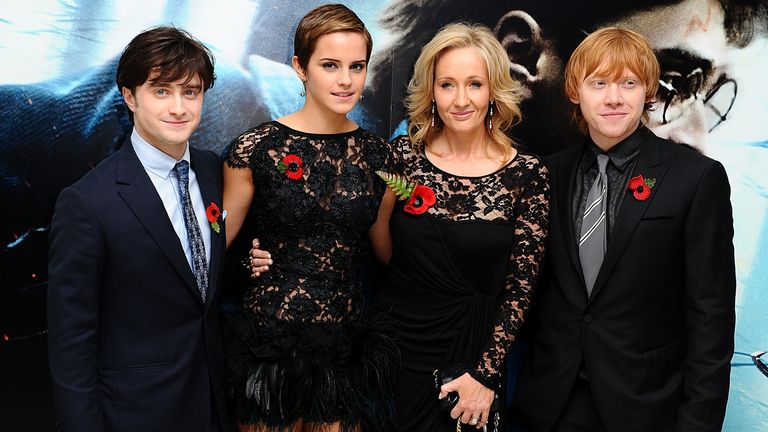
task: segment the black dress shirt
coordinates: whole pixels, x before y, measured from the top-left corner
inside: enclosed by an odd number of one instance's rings
[[[609,162],[606,168],[608,182],[607,201],[607,234],[609,239],[619,212],[621,204],[627,190],[627,186],[637,160],[642,141],[641,137],[647,130],[641,125],[635,132],[605,153],[588,137],[584,145],[576,174],[574,189],[572,197],[572,216],[575,236],[577,243],[581,235],[581,227],[586,204],[587,194],[598,173],[598,167],[596,162],[598,154],[608,154]]]

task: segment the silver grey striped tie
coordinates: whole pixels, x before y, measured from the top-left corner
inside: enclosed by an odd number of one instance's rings
[[[586,204],[582,220],[581,234],[579,242],[579,255],[587,290],[588,296],[591,295],[592,290],[603,260],[607,247],[606,213],[607,205],[607,182],[606,168],[609,158],[606,154],[597,155],[598,174],[588,193]]]

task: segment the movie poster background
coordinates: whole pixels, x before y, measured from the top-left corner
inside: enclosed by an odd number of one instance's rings
[[[137,32],[157,24],[174,24],[190,31],[214,50],[218,80],[206,97],[202,124],[191,144],[220,152],[232,138],[253,125],[287,114],[301,106],[300,83],[289,66],[293,32],[300,17],[322,1],[282,1],[34,0],[21,2],[0,0],[0,273],[0,430],[54,430],[47,361],[45,312],[47,236],[53,205],[58,192],[88,171],[124,141],[131,127],[114,82],[116,62],[122,48]],[[768,376],[760,372],[753,357],[768,348],[766,313],[768,302],[768,94],[763,77],[768,64],[765,5],[761,1],[725,2],[702,0],[643,2],[643,11],[631,2],[495,1],[438,0],[377,2],[344,0],[368,25],[376,43],[365,98],[352,116],[362,125],[387,138],[404,131],[402,97],[418,49],[444,24],[461,19],[484,23],[494,30],[509,52],[512,71],[526,86],[523,123],[512,132],[519,142],[544,155],[581,140],[568,120],[568,105],[560,89],[563,63],[585,33],[601,25],[620,24],[644,32],[654,44],[670,81],[691,87],[688,97],[672,98],[663,118],[660,110],[652,116],[651,125],[657,133],[691,145],[724,164],[731,179],[738,281],[736,351],[733,362],[731,391],[724,431],[768,431]],[[712,107],[728,112],[723,121],[712,117]],[[724,18],[723,9],[731,12],[744,26]]]

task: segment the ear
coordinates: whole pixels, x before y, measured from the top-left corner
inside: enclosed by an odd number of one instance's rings
[[[298,76],[302,82],[306,82],[306,74],[303,68],[300,66],[298,57],[297,56],[293,56],[291,60],[291,61],[293,68]]]
[[[126,87],[122,87],[121,92],[125,102],[129,109],[133,112],[135,112],[136,102],[135,97],[132,91]]]
[[[535,19],[525,12],[520,10],[512,10],[500,18],[494,28],[494,33],[507,52],[510,63],[510,70],[514,78],[526,87],[530,96],[531,87],[539,81],[550,79],[557,79],[562,69],[561,63],[555,52],[553,43],[543,38],[540,26]]]
[[[575,104],[579,104],[580,103],[580,99],[579,99],[578,95],[574,95],[576,96],[568,96],[569,100],[573,103]]]

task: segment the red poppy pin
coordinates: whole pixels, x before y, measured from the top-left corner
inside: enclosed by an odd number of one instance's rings
[[[218,221],[220,216],[221,216],[225,216],[226,212],[222,215],[222,213],[218,205],[212,202],[206,209],[206,215],[211,227],[217,234],[220,233],[220,226]]]
[[[630,179],[627,186],[629,190],[633,191],[633,194],[636,199],[642,201],[646,200],[651,194],[651,189],[655,186],[656,180],[655,178],[644,178],[641,174]]]
[[[409,182],[404,176],[380,171],[376,171],[377,175],[384,180],[394,193],[399,200],[407,200],[403,210],[407,212],[416,215],[426,212],[436,201],[436,197],[434,191],[429,187],[413,182]]]
[[[289,179],[294,180],[298,180],[303,178],[303,171],[302,167],[303,163],[302,159],[297,155],[293,154],[289,154],[285,156],[278,162],[277,167],[278,171],[285,174]]]

